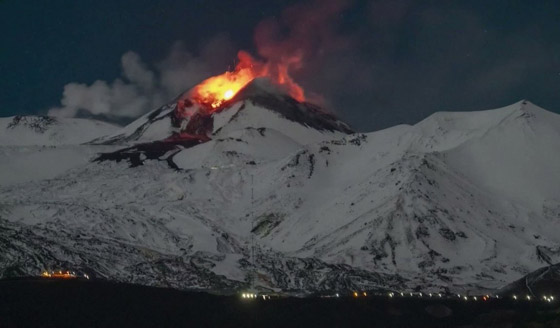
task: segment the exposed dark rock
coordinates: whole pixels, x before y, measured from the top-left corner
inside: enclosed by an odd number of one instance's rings
[[[183,138],[175,141],[155,141],[153,142],[140,144],[109,153],[101,153],[98,157],[94,159],[94,162],[112,161],[119,162],[125,160],[129,163],[131,167],[136,167],[144,164],[144,160],[168,160],[161,157],[173,150],[181,150],[177,146],[182,146],[184,148],[189,148],[204,142],[202,139],[195,138],[187,139]],[[172,161],[168,161],[170,167],[176,169],[177,167]]]
[[[43,133],[52,125],[58,122],[55,118],[48,116],[24,116],[16,115],[12,120],[7,126],[8,129],[13,129],[19,126],[23,126],[33,130],[38,133]]]

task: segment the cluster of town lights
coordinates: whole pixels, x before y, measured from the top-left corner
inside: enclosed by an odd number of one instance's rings
[[[50,271],[50,272],[45,270],[41,273],[41,277],[46,278],[68,279],[73,279],[78,278],[76,272],[72,271],[64,271],[60,270],[56,271]],[[83,277],[86,279],[90,279],[89,275],[83,273]]]
[[[55,278],[70,279],[75,278],[77,277],[75,272],[65,271],[60,270],[58,271],[50,271],[52,272],[44,271],[42,272],[41,276],[47,278]]]

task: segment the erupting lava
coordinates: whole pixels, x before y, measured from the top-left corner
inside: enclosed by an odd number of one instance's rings
[[[256,78],[261,77],[268,77],[271,81],[284,89],[292,97],[301,102],[305,100],[303,89],[296,83],[291,78],[288,74],[289,67],[298,65],[300,61],[298,57],[279,63],[274,63],[270,62],[264,63],[258,61],[244,51],[239,51],[238,56],[239,62],[233,71],[224,73],[207,79],[196,86],[190,91],[189,98],[193,101],[206,106],[211,110],[215,110],[231,99],[246,85]]]

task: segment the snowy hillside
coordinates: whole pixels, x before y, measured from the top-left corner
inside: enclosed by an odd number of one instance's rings
[[[542,300],[544,298],[549,298],[560,293],[560,264],[556,264],[544,267],[543,267],[508,285],[498,291],[499,295],[510,297],[517,294],[519,298],[525,298],[527,294],[536,299]]]
[[[15,117],[0,118],[0,185],[10,184],[54,177],[71,169],[87,164],[98,151],[106,151],[107,147],[98,147],[94,148],[79,145],[116,131],[119,127],[103,122],[86,119],[77,119],[57,118],[45,116],[13,116]]]
[[[249,273],[253,271],[250,244],[254,237],[256,284],[262,288],[299,292],[358,289],[436,290],[440,291],[485,290],[501,287],[544,265],[560,262],[560,117],[525,101],[500,109],[479,112],[437,113],[413,126],[404,125],[366,134],[349,134],[349,127],[317,109],[266,91],[253,90],[236,98],[222,111],[178,123],[175,104],[164,106],[108,137],[98,139],[93,143],[115,145],[93,161],[56,178],[0,188],[0,246],[7,251],[0,256],[0,272],[4,275],[38,272],[43,269],[66,267],[111,279],[184,288],[235,290],[247,286]]]
[[[118,126],[94,120],[87,119],[67,118],[57,118],[45,116],[14,116],[12,117],[0,118],[0,146],[32,146],[43,145],[47,146],[60,145],[79,144],[87,142],[99,137],[112,133],[118,129]]]

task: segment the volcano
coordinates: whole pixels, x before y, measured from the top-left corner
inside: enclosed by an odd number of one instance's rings
[[[222,139],[231,132],[248,128],[268,129],[281,133],[289,132],[288,137],[301,144],[311,143],[338,137],[354,132],[349,126],[318,106],[305,102],[300,102],[284,92],[267,78],[257,78],[238,91],[235,96],[221,103],[219,107],[197,102],[193,99],[183,96],[137,120],[113,135],[94,140],[91,144],[116,145],[134,144],[132,146],[110,154],[103,154],[96,160],[128,160],[132,166],[142,165],[144,159],[158,159],[172,151],[184,147],[188,148],[213,139]],[[170,157],[165,159],[175,168]],[[194,91],[190,90],[184,94],[189,96]]]
[[[56,176],[3,184],[0,188],[0,247],[0,275],[29,275],[63,267],[104,279],[178,288],[233,292],[249,286],[253,273],[255,288],[299,294],[352,290],[452,292],[488,292],[504,286],[544,266],[560,262],[560,236],[557,228],[560,221],[560,153],[560,117],[525,100],[503,108],[474,112],[439,112],[412,126],[402,125],[370,133],[353,133],[347,125],[313,105],[299,101],[258,78],[212,110],[196,101],[181,104],[191,115],[178,111],[178,103],[184,96],[144,116],[119,131],[75,147],[97,155],[88,162],[59,172]],[[23,160],[19,152],[5,146],[5,163]],[[33,160],[42,164],[39,150]]]

